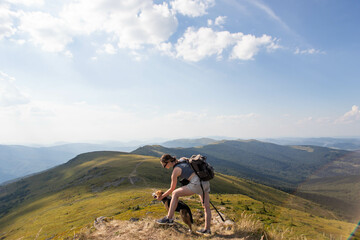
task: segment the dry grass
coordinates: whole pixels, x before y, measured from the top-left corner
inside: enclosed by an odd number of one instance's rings
[[[209,238],[217,240],[218,239],[230,239],[253,240],[265,239],[263,228],[263,224],[252,216],[243,213],[242,220],[236,223],[228,220],[225,223],[221,221],[217,214],[213,211],[212,226],[212,236],[200,236],[194,233],[189,232],[188,228],[180,222],[175,222],[174,226],[163,226],[156,224],[154,219],[147,218],[134,222],[130,221],[112,220],[105,221],[95,227],[88,227],[74,238],[79,240],[88,239],[99,239],[103,240],[118,239],[144,239],[149,240],[154,239],[175,239],[179,240],[196,239],[205,239]],[[203,217],[202,212],[196,212],[194,215],[195,224],[194,229],[200,229],[203,224]]]

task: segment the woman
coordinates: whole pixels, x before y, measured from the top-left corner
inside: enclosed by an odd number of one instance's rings
[[[189,163],[182,158],[178,160],[174,157],[168,154],[164,154],[160,159],[162,166],[167,169],[173,168],[171,179],[171,183],[170,187],[163,195],[158,198],[158,200],[161,200],[172,193],[172,198],[167,216],[157,221],[157,223],[162,224],[172,224],[175,210],[179,201],[179,197],[185,196],[189,196],[195,194],[199,194],[205,213],[205,229],[196,232],[203,234],[211,234],[210,228],[211,218],[211,213],[209,199],[210,183],[207,181],[200,182],[199,178],[196,174],[191,167]],[[189,180],[188,184],[179,188],[175,190],[177,184],[178,178],[182,182]],[[202,183],[203,191],[200,184]]]

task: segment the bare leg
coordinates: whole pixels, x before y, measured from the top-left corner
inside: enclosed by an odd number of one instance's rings
[[[204,209],[205,215],[205,228],[206,230],[210,230],[211,220],[211,212],[209,198],[209,193],[207,192],[205,192],[205,201],[203,201],[203,194],[200,194],[200,199]]]
[[[185,186],[184,186],[180,188],[179,188],[174,191],[173,191],[172,195],[172,199],[170,203],[170,207],[168,212],[168,216],[166,216],[170,219],[172,219],[174,215],[174,213],[178,203],[179,197],[184,196],[189,196],[195,194]]]

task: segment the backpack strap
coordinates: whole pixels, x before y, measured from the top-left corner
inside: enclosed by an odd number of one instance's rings
[[[178,165],[182,162],[179,162],[177,163],[173,166],[173,169]]]
[[[203,199],[202,203],[204,204],[205,200],[205,193],[203,188],[202,181],[199,175],[198,176],[199,169],[197,165],[195,163],[194,165],[192,164],[188,161],[189,164],[194,171],[197,176],[199,177],[200,183],[201,188],[203,193]]]
[[[189,164],[191,167],[191,165],[188,159],[184,158],[180,158],[184,160],[180,161],[178,161],[173,167],[173,169],[178,165],[185,162]]]

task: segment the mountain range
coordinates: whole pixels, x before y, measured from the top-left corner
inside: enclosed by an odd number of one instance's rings
[[[201,154],[207,156],[209,163],[213,165],[218,175],[225,181],[232,184],[221,183],[212,185],[212,191],[220,193],[244,194],[255,200],[277,205],[281,204],[279,198],[282,194],[281,190],[304,199],[310,200],[312,204],[320,204],[323,217],[329,218],[328,211],[339,219],[354,222],[359,221],[360,209],[358,203],[360,199],[360,152],[308,145],[282,145],[254,140],[228,140],[216,141],[212,139],[178,139],[180,140],[166,142],[162,145],[177,147],[167,147],[159,145],[147,145],[139,147],[130,153],[108,152],[93,152],[79,155],[68,162],[77,152],[84,152],[89,149],[104,148],[104,146],[83,144],[73,145],[74,144],[43,148],[36,148],[40,153],[32,148],[19,146],[1,146],[2,162],[3,173],[10,175],[15,168],[18,173],[26,167],[36,165],[43,168],[43,172],[32,176],[19,178],[0,186],[0,211],[3,217],[10,216],[13,211],[27,202],[33,202],[41,196],[55,195],[69,188],[73,189],[85,184],[86,188],[85,192],[101,192],[109,188],[120,186],[131,186],[136,183],[143,187],[150,187],[149,182],[152,186],[165,187],[163,180],[170,176],[165,172],[161,175],[153,173],[159,171],[158,158],[165,153],[169,153],[178,157],[189,157],[194,154]],[[114,158],[121,159],[121,166],[111,164],[107,167],[101,161],[107,162]],[[145,160],[141,160],[141,166],[132,164],[133,159],[149,159],[157,164],[147,165]],[[305,207],[299,209],[300,204],[298,203],[291,207],[303,211],[307,211]],[[142,169],[144,176],[137,174],[135,169]],[[262,186],[258,192],[254,186]],[[93,159],[100,161],[94,165]],[[276,193],[269,189],[277,188]],[[269,186],[268,190],[264,190],[265,185]],[[233,188],[234,182],[239,187]],[[274,194],[263,194],[270,191]],[[14,158],[18,161],[8,161]],[[45,162],[50,165],[41,165]],[[27,156],[22,158],[17,156]]]
[[[0,187],[0,239],[72,239],[76,236],[80,236],[83,231],[93,232],[92,222],[99,216],[106,216],[126,222],[130,219],[139,219],[139,224],[144,226],[161,217],[165,214],[165,209],[160,203],[152,198],[151,193],[157,189],[168,189],[171,171],[162,168],[157,157],[118,152],[106,152],[102,151],[81,154],[66,163],[43,172]],[[245,236],[265,234],[272,239],[286,239],[304,236],[309,239],[329,239],[330,237],[347,238],[357,224],[339,220],[335,213],[320,205],[304,199],[258,183],[217,172],[215,179],[211,180],[211,198],[213,203],[218,206],[221,212],[239,226]],[[182,199],[189,205],[196,216],[201,212],[201,206],[195,197]],[[246,232],[245,218],[248,225],[257,224],[258,228],[250,232]],[[222,228],[216,233],[219,239],[227,239]]]
[[[97,151],[120,151],[129,152],[147,144],[153,144],[158,143],[154,140],[147,141],[142,141],[120,142],[116,141],[106,142],[100,144],[80,143],[65,143],[52,146],[37,146],[5,145],[0,145],[0,184],[15,180],[22,177],[42,171],[66,162],[77,155],[88,152]],[[168,147],[191,147],[204,145],[217,141],[209,138],[200,138],[198,139],[180,139],[162,142],[161,145]]]
[[[64,163],[78,154],[95,151],[121,151],[130,152],[142,146],[157,144],[169,148],[187,148],[203,146],[218,142],[218,138],[198,138],[196,139],[179,139],[162,142],[161,140],[145,141],[119,142],[115,141],[109,142],[105,142],[101,144],[77,143],[65,143],[52,146],[38,146],[0,145],[0,184],[9,181],[42,171],[60,164]],[[360,149],[360,139],[355,138],[351,139],[347,138],[280,138],[276,139],[265,139],[262,141],[282,145],[309,145],[327,147],[346,150]]]
[[[360,138],[335,138],[324,137],[320,138],[268,138],[262,139],[262,141],[269,142],[282,145],[309,145],[325,147],[339,149],[354,151],[355,150],[360,150]]]

